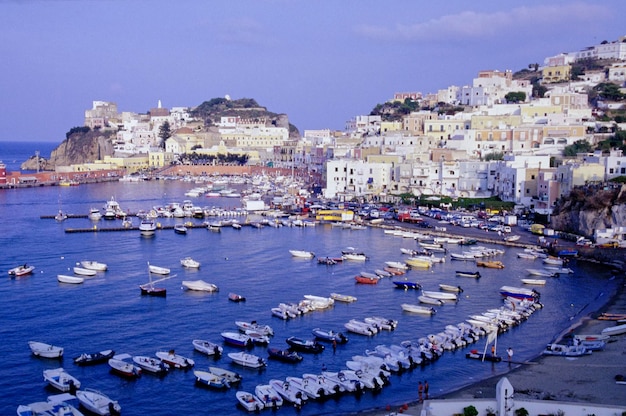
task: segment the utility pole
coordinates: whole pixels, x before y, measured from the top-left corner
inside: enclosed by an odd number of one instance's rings
[[[36,155],[36,172],[39,173],[39,167],[40,169],[39,161],[39,157],[40,153],[38,149],[35,153]]]

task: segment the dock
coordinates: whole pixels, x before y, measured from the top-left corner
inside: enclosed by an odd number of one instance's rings
[[[95,224],[93,227],[87,228],[66,228],[64,233],[78,233],[101,232],[111,232],[134,231],[139,231],[139,226],[125,227],[99,227]],[[188,229],[207,228],[207,226],[202,224],[184,224]],[[175,225],[163,225],[157,224],[157,230],[173,230]]]

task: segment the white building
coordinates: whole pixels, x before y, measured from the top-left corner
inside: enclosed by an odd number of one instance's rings
[[[383,163],[371,163],[360,160],[346,159],[328,160],[326,167],[327,186],[324,192],[324,197],[330,199],[337,199],[347,201],[357,198],[363,198],[367,199],[379,194],[387,192],[389,188],[391,179],[391,164]]]

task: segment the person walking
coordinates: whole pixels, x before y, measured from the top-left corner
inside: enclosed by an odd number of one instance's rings
[[[513,350],[510,346],[507,350],[507,355],[509,364],[511,363],[513,355]]]
[[[423,402],[423,397],[424,387],[421,381],[419,381],[418,384],[418,402],[421,403]]]
[[[427,401],[429,398],[429,385],[427,379],[424,383],[424,396]]]

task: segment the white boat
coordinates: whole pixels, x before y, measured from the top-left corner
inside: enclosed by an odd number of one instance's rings
[[[219,367],[209,366],[209,372],[216,375],[221,378],[226,380],[230,385],[233,385],[240,382],[242,378],[240,374],[234,371],[225,369]]]
[[[73,267],[73,272],[78,275],[87,276],[94,276],[98,273],[97,272],[96,270],[92,270],[81,267]]]
[[[576,357],[584,355],[588,355],[592,353],[583,346],[579,345],[569,345],[557,344],[553,343],[548,345],[542,353],[544,355],[564,356],[569,357]]]
[[[255,387],[255,393],[258,398],[263,402],[265,408],[280,408],[283,404],[283,400],[279,393],[269,384],[260,384]]]
[[[439,306],[443,306],[444,305],[444,301],[440,299],[436,299],[429,296],[423,295],[419,295],[418,298],[419,302],[422,303],[429,305]]]
[[[357,301],[357,297],[350,295],[341,294],[337,293],[331,293],[330,296],[333,300],[342,302],[349,303]]]
[[[423,295],[436,299],[447,301],[457,301],[458,299],[457,295],[453,293],[448,292],[426,291],[422,291]]]
[[[459,293],[464,291],[463,290],[460,286],[456,286],[447,284],[439,284],[439,288],[444,291]]]
[[[575,271],[570,268],[553,266],[546,266],[545,269],[555,273],[558,274],[573,274],[574,272]]]
[[[342,255],[342,256],[344,260],[353,261],[365,261],[368,259],[366,255],[361,253],[347,253]]]
[[[268,325],[261,325],[254,321],[250,322],[242,321],[235,321],[235,324],[241,332],[254,331],[260,333],[260,334],[269,336],[274,335],[273,329]]]
[[[163,374],[169,371],[170,365],[157,358],[150,357],[146,356],[134,356],[132,359],[134,363],[144,371],[154,374]]]
[[[392,269],[408,270],[408,267],[406,263],[404,263],[396,261],[386,261],[385,264],[389,267],[394,268]]]
[[[87,388],[83,390],[78,390],[76,393],[76,397],[82,406],[94,414],[102,416],[108,416],[112,414],[121,414],[121,407],[117,401],[113,400],[103,393],[93,389]]]
[[[148,263],[150,273],[162,275],[166,275],[170,274],[171,270],[168,268],[156,266],[152,265]]]
[[[38,415],[47,416],[47,415],[54,416],[60,415],[65,416],[83,416],[83,413],[78,410],[73,404],[76,399],[74,395],[67,393],[63,393],[49,396],[48,397],[46,402],[36,402],[25,405],[19,405],[17,409],[17,416],[34,416]]]
[[[75,284],[80,284],[84,282],[84,278],[83,277],[73,276],[61,274],[57,275],[57,280],[62,283]]]
[[[517,255],[518,258],[533,260],[537,258],[538,257],[534,254],[527,252],[521,252],[517,253]]]
[[[34,355],[46,358],[58,358],[62,357],[64,352],[63,348],[45,343],[36,341],[29,341],[29,346],[31,350]]]
[[[194,375],[196,378],[196,383],[202,385],[217,389],[226,389],[230,387],[230,383],[225,379],[217,375],[207,371],[193,371]]]
[[[191,341],[195,350],[204,354],[211,356],[213,355],[218,356],[222,354],[223,348],[219,345],[215,343],[205,340],[195,339]]]
[[[313,252],[301,250],[289,250],[290,253],[293,257],[298,258],[311,259],[315,257],[315,255]]]
[[[538,279],[526,278],[522,278],[521,281],[522,283],[532,285],[544,285],[546,284],[546,280],[544,279]]]
[[[308,381],[304,380],[303,378],[299,377],[288,376],[285,380],[289,383],[290,387],[300,391],[303,395],[310,399],[316,400],[321,398],[323,390],[312,385],[309,385]]]
[[[518,240],[522,237],[519,235],[510,235],[506,237],[505,236],[504,241],[509,242],[513,242]]]
[[[414,268],[428,268],[432,267],[433,262],[430,258],[418,257],[412,257],[407,259],[406,260],[406,264]]]
[[[450,255],[451,259],[455,260],[466,261],[475,261],[477,257],[473,254],[469,253],[450,253]]]
[[[236,397],[240,405],[245,409],[250,412],[257,412],[263,409],[264,405],[262,401],[255,395],[251,393],[243,391],[236,391]]]
[[[304,395],[298,390],[294,388],[287,382],[282,380],[276,379],[271,379],[269,383],[275,391],[281,395],[283,399],[293,404],[296,408],[300,408],[304,402],[308,397]]]
[[[181,258],[180,262],[183,267],[188,268],[198,268],[200,267],[200,263],[190,257],[186,257],[182,259]]]
[[[376,328],[364,322],[360,322],[355,320],[351,320],[343,325],[349,331],[358,334],[362,335],[369,336],[375,335],[378,331]]]
[[[195,280],[191,281],[185,280],[181,282],[183,287],[189,290],[198,291],[211,292],[215,292],[219,290],[215,284],[206,282],[203,280]]]
[[[266,361],[262,358],[255,355],[242,352],[236,352],[234,353],[229,353],[228,355],[231,360],[235,363],[242,366],[252,368],[260,368],[266,366]]]
[[[135,378],[140,376],[142,371],[141,367],[135,365],[129,362],[123,360],[131,357],[127,354],[120,354],[108,360],[108,363],[112,370],[114,372],[123,377],[130,378]]]
[[[626,324],[620,324],[622,325],[618,325],[611,327],[604,328],[601,332],[602,335],[606,335],[613,336],[620,335],[626,333]]]
[[[143,235],[152,235],[155,233],[156,229],[157,228],[156,223],[153,219],[145,218],[140,222],[139,229],[140,233]]]
[[[403,310],[407,312],[415,313],[427,315],[432,315],[436,312],[434,308],[430,307],[423,306],[421,305],[409,304],[403,303],[405,304],[401,304],[402,311]]]
[[[526,269],[529,274],[531,275],[547,277],[555,277],[556,273],[546,269]]]
[[[176,355],[173,349],[168,351],[157,351],[155,354],[159,359],[168,364],[172,367],[177,368],[183,369],[187,369],[194,366],[195,364],[194,360],[185,357],[177,354]]]
[[[94,261],[83,260],[80,263],[81,266],[86,269],[98,271],[106,271],[108,267],[107,264]]]
[[[543,263],[556,266],[563,266],[563,259],[549,256],[543,259]]]
[[[53,387],[63,392],[71,392],[79,389],[81,385],[80,381],[68,373],[62,368],[58,368],[54,369],[43,370],[43,378]]]
[[[32,272],[35,268],[34,266],[30,266],[26,264],[25,264],[13,268],[8,271],[8,274],[17,277],[26,275],[32,273]]]
[[[102,215],[99,209],[97,208],[91,208],[89,212],[88,216],[91,221],[99,221],[102,217]]]

